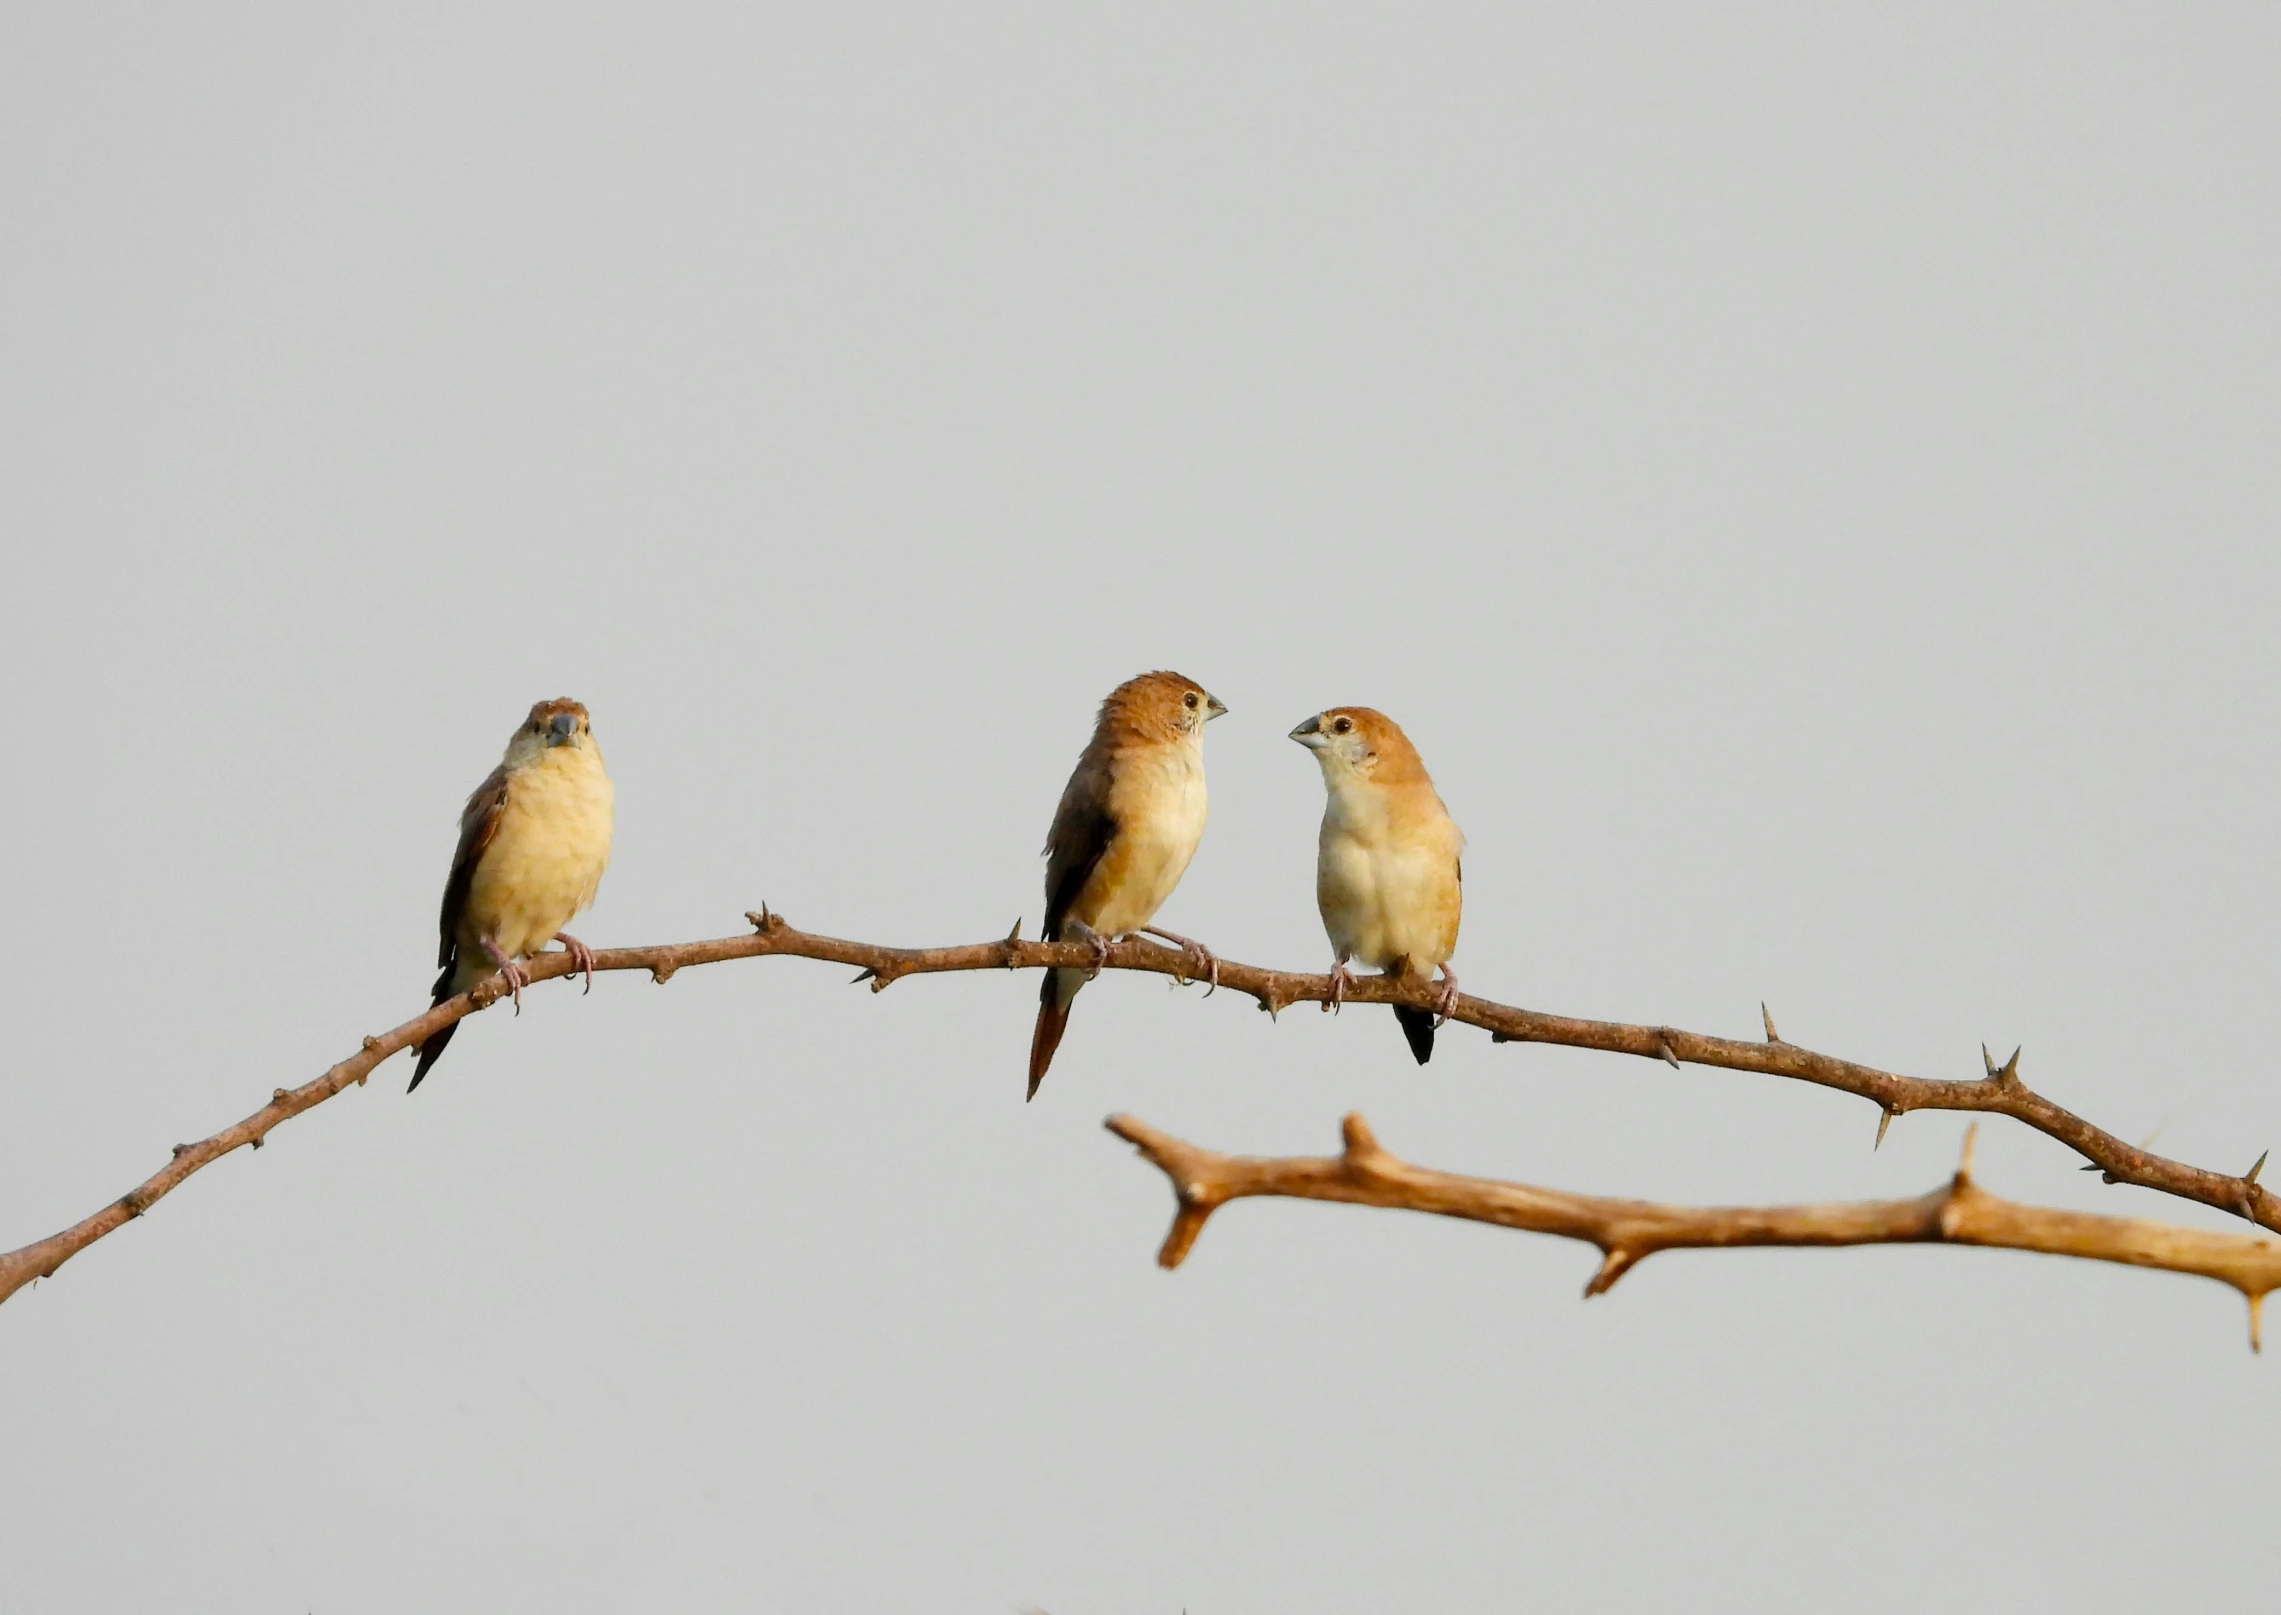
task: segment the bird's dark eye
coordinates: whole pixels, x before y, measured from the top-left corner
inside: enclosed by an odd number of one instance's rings
[[[1187,708],[1193,710],[1198,706],[1198,696],[1192,691],[1184,695],[1184,703]]]
[[[1350,732],[1353,726],[1351,720],[1345,717],[1341,717],[1333,721],[1333,729],[1335,733],[1344,734]]]

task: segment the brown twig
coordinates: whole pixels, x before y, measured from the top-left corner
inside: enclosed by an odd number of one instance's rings
[[[1986,1193],[1971,1178],[1974,1127],[1967,1132],[1962,1161],[1951,1180],[1926,1195],[1908,1200],[1763,1207],[1700,1208],[1597,1197],[1434,1171],[1406,1163],[1382,1149],[1359,1113],[1344,1118],[1344,1153],[1327,1159],[1229,1156],[1177,1140],[1128,1116],[1112,1116],[1105,1125],[1166,1174],[1178,1206],[1157,1260],[1167,1269],[1181,1265],[1211,1214],[1232,1199],[1279,1196],[1426,1212],[1574,1239],[1596,1245],[1604,1259],[1583,1292],[1587,1298],[1604,1292],[1644,1258],[1661,1250],[1749,1246],[1824,1247],[1931,1242],[2032,1251],[2206,1276],[2239,1289],[2249,1304],[2251,1348],[2259,1349],[2262,1300],[2281,1283],[2281,1244],[2252,1235],[2197,1230],[2164,1223],[2023,1205]]]
[[[1990,1058],[1985,1080],[1942,1081],[1905,1077],[1806,1050],[1770,1036],[1764,1043],[1708,1037],[1669,1028],[1558,1017],[1461,994],[1453,1019],[1488,1030],[1497,1041],[1548,1043],[1788,1077],[1861,1095],[1881,1107],[1881,1126],[1908,1110],[1941,1109],[2008,1115],[2075,1148],[2112,1182],[2131,1183],[2208,1204],[2281,1233],[2281,1198],[2257,1184],[2257,1167],[2238,1177],[2194,1168],[2130,1145],[2029,1090],[2018,1077],[2018,1053],[2001,1069]],[[134,1189],[68,1229],[0,1257],[0,1302],[146,1210],[195,1172],[242,1146],[259,1147],[273,1127],[363,1081],[378,1064],[500,997],[504,984],[495,976],[386,1033],[365,1039],[359,1051],[301,1087],[276,1090],[270,1103],[208,1139],[175,1147],[172,1161]],[[1094,953],[1083,944],[1022,941],[1018,926],[1004,939],[935,948],[895,948],[804,933],[765,909],[749,915],[751,933],[686,943],[596,951],[596,971],[642,970],[662,984],[686,966],[765,956],[801,957],[856,966],[875,993],[905,976],[955,971],[1093,965]],[[1299,1002],[1329,1003],[1329,976],[1271,970],[1222,960],[1218,985],[1249,996],[1272,1015]],[[1157,973],[1185,981],[1194,963],[1180,950],[1132,938],[1110,945],[1106,968]],[[1437,1007],[1431,986],[1364,975],[1345,989],[1346,1001]],[[570,956],[551,951],[528,961],[532,982],[571,974]]]

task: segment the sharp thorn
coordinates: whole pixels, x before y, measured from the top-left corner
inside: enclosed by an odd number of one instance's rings
[[[1873,1153],[1880,1147],[1890,1124],[1897,1113],[1889,1109],[1881,1112],[1880,1118],[1875,1139],[1873,1143]]]
[[[1779,1036],[1766,1004],[1763,1000],[1761,1008],[1766,1040],[1769,1043],[1778,1043],[1782,1041]]]
[[[2248,1297],[2250,1340],[2253,1353],[2261,1353],[2261,1324],[2264,1295],[2262,1292]]]
[[[877,973],[875,969],[867,967],[859,972],[855,977],[851,978],[850,984],[860,984],[875,977]]]
[[[1993,1077],[1997,1075],[1998,1068],[1988,1050],[1987,1045],[1983,1043],[1982,1050],[1985,1069],[1988,1076]]]
[[[1964,1138],[1959,1166],[1956,1175],[1960,1181],[1969,1180],[1974,1164],[1978,1124],[1974,1122],[1968,1128]]]
[[[2256,1185],[2263,1166],[2265,1165],[2270,1153],[2268,1148],[2257,1160],[2244,1176],[2244,1184],[2254,1188]]]
[[[2000,1080],[2007,1082],[2018,1082],[2018,1068],[2022,1050],[2020,1046],[2016,1046],[2013,1054],[1997,1074]]]
[[[1662,1060],[1675,1070],[1681,1069],[1681,1063],[1666,1040],[1659,1036],[1657,1051]]]

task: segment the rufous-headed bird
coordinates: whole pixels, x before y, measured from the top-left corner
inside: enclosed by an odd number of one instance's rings
[[[1207,820],[1207,796],[1201,749],[1204,726],[1228,709],[1200,685],[1176,672],[1143,673],[1114,689],[1102,704],[1095,729],[1062,794],[1047,840],[1045,940],[1087,941],[1104,961],[1109,940],[1140,930],[1175,943],[1209,965],[1211,956],[1199,944],[1148,924],[1176,886],[1197,848]],[[1063,1036],[1072,1000],[1094,972],[1064,967],[1045,972],[1029,1061],[1028,1094],[1033,1099]]]
[[[519,962],[559,939],[592,985],[593,950],[561,929],[594,898],[611,849],[614,792],[584,706],[571,699],[538,702],[510,740],[501,763],[469,798],[462,815],[459,840],[441,906],[440,974],[433,987],[435,1004],[467,990],[495,971],[505,976],[519,1014],[521,989],[530,980]],[[410,1089],[416,1089],[458,1029],[454,1021],[421,1045]]]
[[[1436,1005],[1443,1019],[1456,1007],[1457,978],[1449,966],[1458,938],[1462,904],[1461,833],[1447,812],[1415,748],[1397,724],[1372,708],[1342,707],[1325,711],[1298,725],[1289,736],[1314,753],[1326,784],[1327,802],[1318,840],[1317,901],[1335,956],[1329,1008],[1338,1005],[1351,982],[1350,959],[1409,981],[1427,980],[1438,966],[1443,981]],[[1423,1065],[1431,1056],[1437,1017],[1432,1011],[1397,1004],[1394,1009],[1416,1061]]]

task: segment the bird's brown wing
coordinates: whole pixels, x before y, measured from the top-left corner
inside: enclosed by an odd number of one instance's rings
[[[1105,855],[1117,831],[1117,822],[1109,807],[1109,772],[1106,760],[1087,753],[1071,777],[1060,801],[1047,840],[1046,910],[1041,938],[1055,941],[1075,901]]]
[[[1108,805],[1110,776],[1107,760],[1089,748],[1070,777],[1047,837],[1046,910],[1041,938],[1055,941],[1074,904],[1105,857],[1117,831],[1117,822]],[[1028,1094],[1033,1100],[1065,1030],[1071,1001],[1084,976],[1080,970],[1045,970],[1040,984],[1040,1008],[1033,1036],[1028,1075]]]
[[[463,811],[461,832],[441,906],[439,957],[440,973],[433,987],[433,1002],[440,1004],[453,995],[458,953],[458,928],[468,903],[476,868],[499,828],[508,790],[506,770],[502,763],[470,797]],[[457,1021],[440,1029],[418,1047],[415,1072],[407,1091],[415,1090],[454,1037]]]
[[[493,771],[469,798],[463,810],[460,835],[441,904],[438,964],[448,969],[454,962],[459,924],[465,912],[477,866],[498,830],[509,789],[504,763]]]

